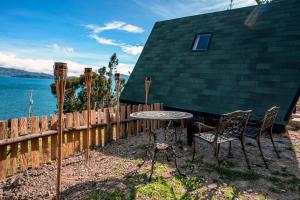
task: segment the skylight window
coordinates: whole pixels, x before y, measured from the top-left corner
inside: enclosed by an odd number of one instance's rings
[[[204,51],[208,50],[212,37],[213,34],[211,33],[198,33],[195,37],[192,49],[194,51]]]

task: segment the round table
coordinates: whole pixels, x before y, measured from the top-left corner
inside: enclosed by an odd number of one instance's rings
[[[169,120],[180,120],[192,118],[193,116],[191,113],[175,111],[143,111],[141,112],[135,112],[131,114],[130,113],[130,117],[137,119],[148,120],[160,120],[164,121]]]
[[[175,111],[144,111],[140,112],[137,112],[130,114],[130,117],[139,120],[152,120],[167,121],[180,120],[184,120],[194,117],[191,113]],[[174,159],[176,168],[180,175],[183,175],[180,171],[177,166],[176,157],[175,151],[172,145],[165,143],[157,143],[156,140],[156,133],[152,130],[149,128],[145,130],[148,132],[149,136],[149,146],[147,147],[146,148],[144,160],[140,166],[144,164],[145,162],[145,158],[148,154],[149,151],[151,147],[154,147],[154,153],[152,161],[151,172],[149,180],[150,182],[153,173],[153,169],[156,157],[156,153],[160,150],[161,151],[165,151],[166,153],[170,150],[173,155],[174,155]],[[151,142],[151,137],[153,137],[153,142]],[[166,137],[165,135],[165,139],[166,141]],[[183,128],[182,125],[181,128]]]

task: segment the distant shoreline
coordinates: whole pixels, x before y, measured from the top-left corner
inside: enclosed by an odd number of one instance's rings
[[[32,78],[49,79],[53,79],[53,75],[44,73],[32,72],[12,68],[0,67],[0,76],[18,77],[27,78]]]

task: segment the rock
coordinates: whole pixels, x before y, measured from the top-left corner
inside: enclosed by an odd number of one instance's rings
[[[207,187],[211,190],[211,189],[215,189],[219,186],[215,183],[211,183],[213,184],[209,184]]]

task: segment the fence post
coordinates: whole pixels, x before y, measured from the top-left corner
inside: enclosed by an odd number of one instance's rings
[[[126,122],[123,121],[126,119],[126,106],[121,106],[120,118],[121,119],[119,120],[124,122],[120,123],[120,137],[123,138],[127,137],[128,135],[128,133],[126,133]]]
[[[51,160],[56,160],[57,158],[57,140],[58,134],[54,135],[52,135],[51,138]],[[51,130],[57,130],[57,116],[55,115],[51,115],[50,118],[50,126]]]
[[[39,138],[36,138],[31,140],[31,160],[32,168],[35,168],[39,166],[40,165],[39,144]],[[39,120],[38,116],[34,116],[30,118],[31,128],[31,134],[39,133]]]
[[[91,140],[90,145],[91,147],[95,147],[96,143],[96,128],[92,128],[91,126],[90,131],[90,138]],[[92,121],[90,121],[92,126],[95,125],[96,125],[96,112],[95,110],[91,110],[91,115],[90,120]]]
[[[49,161],[49,138],[47,135],[46,137],[42,137],[42,142],[43,158],[43,163],[48,163]],[[43,131],[47,131],[48,129],[48,123],[47,116],[42,116],[41,119],[41,129],[42,133]]]
[[[87,137],[88,132],[87,129],[85,129],[81,132],[83,132],[83,151],[84,155],[86,151],[87,151],[89,142],[88,141],[88,135]],[[81,125],[85,126],[87,127],[88,123],[87,125],[88,121],[87,123],[87,117],[88,113],[86,109],[85,111],[82,112],[82,120]]]
[[[110,115],[109,110],[106,108],[104,108],[104,123],[108,124],[107,125],[104,132],[104,136],[105,140],[104,142],[105,146],[108,142],[111,142],[111,128]]]
[[[17,171],[17,159],[18,147],[18,143],[16,143],[11,145],[10,164],[10,174],[12,175],[16,173]],[[12,119],[11,122],[11,138],[15,138],[18,137],[18,119]]]
[[[6,163],[7,149],[7,145],[3,146],[0,146],[0,176],[0,180],[5,178],[6,177],[6,173],[7,167]],[[0,140],[6,139],[7,137],[7,121],[0,121]]]
[[[131,136],[132,134],[132,123],[129,121],[127,123],[127,128],[126,126],[127,130],[128,131],[126,131],[128,136]],[[127,114],[126,119],[128,120],[130,120],[131,109],[131,105],[127,105]]]
[[[74,132],[74,151],[76,152],[80,152],[80,142],[81,132],[77,130],[75,131]],[[74,128],[79,128],[80,126],[80,113],[78,112],[74,112],[73,115],[74,124]]]
[[[27,170],[28,168],[28,141],[23,141],[25,142],[21,142],[20,147],[20,170],[23,171]],[[24,117],[20,119],[20,134],[21,136],[28,133],[28,119]]]
[[[103,142],[104,140],[102,132],[102,129],[103,131],[102,127],[98,127],[97,129],[98,135],[98,146],[102,147],[104,146]],[[102,114],[102,110],[100,109],[98,109],[97,116],[97,121],[98,125],[101,125],[102,123],[102,117],[103,119]]]
[[[143,120],[137,120],[137,133],[140,134],[141,133],[142,121]],[[143,106],[144,105],[140,104],[138,106],[138,112],[144,111],[143,110]]]
[[[73,155],[74,151],[74,141],[73,137],[74,137],[73,131],[69,131],[65,132],[67,135],[67,142],[65,150],[66,154],[66,156],[68,156]],[[73,113],[67,113],[66,116],[66,128],[69,129],[73,128]]]

